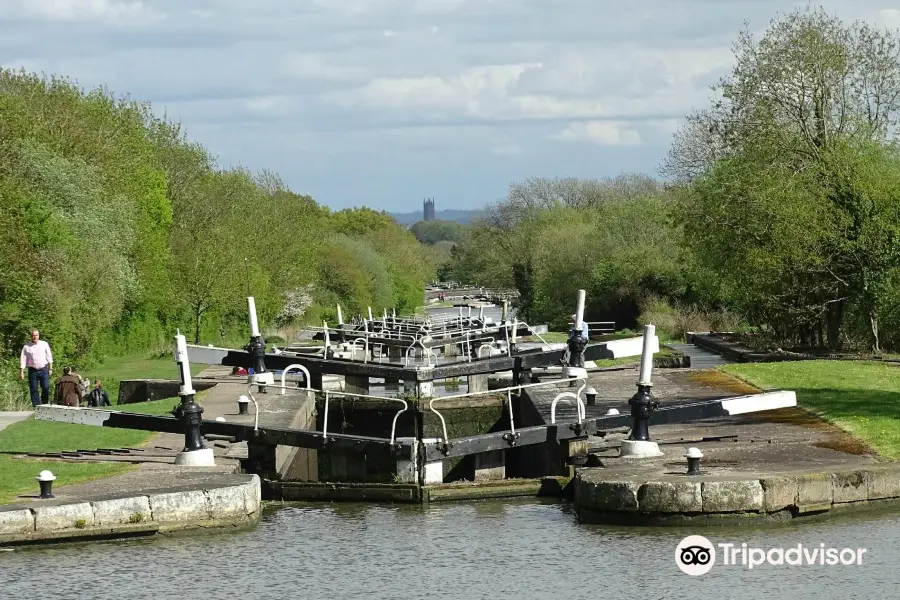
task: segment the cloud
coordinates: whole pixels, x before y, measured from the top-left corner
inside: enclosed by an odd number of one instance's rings
[[[153,103],[157,111],[182,121],[190,135],[224,162],[279,170],[291,186],[335,207],[365,203],[390,209],[415,208],[423,195],[435,196],[443,206],[476,206],[504,195],[511,178],[547,175],[611,176],[622,170],[653,172],[685,114],[710,102],[709,86],[732,68],[731,44],[746,19],[758,31],[776,14],[807,5],[805,0],[644,0],[628,4],[585,0],[265,0],[0,0],[0,66],[71,76],[85,87],[103,86]],[[891,1],[822,0],[826,8],[849,21],[860,17],[881,25],[900,26],[900,12]]]
[[[628,123],[611,121],[584,121],[570,124],[567,128],[552,137],[559,140],[571,142],[589,141],[602,146],[633,146],[641,144],[641,136],[637,131],[630,127]]]
[[[6,17],[13,18],[55,21],[99,21],[114,24],[145,24],[163,19],[165,15],[149,7],[143,2],[135,0],[14,0],[3,3],[10,5],[4,12]]]

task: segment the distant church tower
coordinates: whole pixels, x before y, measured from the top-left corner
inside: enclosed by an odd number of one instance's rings
[[[424,221],[429,221],[435,219],[435,206],[433,198],[426,198],[424,201]]]

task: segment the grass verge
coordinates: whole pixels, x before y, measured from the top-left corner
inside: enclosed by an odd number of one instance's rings
[[[125,473],[138,467],[129,464],[94,462],[69,462],[31,458],[15,458],[12,454],[43,453],[111,448],[139,447],[145,444],[157,434],[153,432],[39,421],[30,417],[0,431],[0,504],[15,501],[17,495],[35,492],[37,484],[34,479],[41,470],[50,469],[57,477],[56,485],[67,485]],[[158,415],[167,415],[178,402],[176,397],[149,402],[131,404],[121,407],[129,412]],[[203,392],[199,392],[196,399],[202,401]]]
[[[794,362],[739,364],[721,367],[722,371],[736,376],[759,388],[778,388],[796,391],[798,405],[848,432],[875,450],[881,457],[895,460],[900,458],[900,371],[898,367],[878,362],[862,361],[800,361]]]
[[[35,477],[43,470],[50,470],[57,478],[55,486],[88,481],[121,474],[135,469],[136,465],[115,463],[77,463],[57,461],[24,459],[18,459],[7,456],[0,456],[0,504],[6,504],[18,501],[17,496],[37,494],[39,490]]]
[[[178,372],[172,357],[152,358],[140,356],[130,357],[110,357],[99,363],[92,368],[80,373],[92,382],[98,378],[102,381],[112,403],[117,404],[119,385],[122,380],[139,379],[178,379]],[[202,364],[191,364],[191,374],[196,375],[209,366]]]

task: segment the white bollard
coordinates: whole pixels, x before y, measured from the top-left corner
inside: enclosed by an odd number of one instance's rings
[[[178,453],[175,458],[174,464],[184,466],[215,466],[214,453],[213,449],[205,447],[200,436],[199,425],[200,414],[195,413],[197,419],[196,423],[198,428],[187,427],[185,435],[185,449]],[[193,410],[198,411],[202,414],[202,409],[196,405],[193,397],[195,393],[192,384],[185,337],[178,330],[175,337],[174,357],[178,366],[181,379],[179,394],[182,400],[181,409]],[[251,319],[251,328],[254,323]],[[191,450],[186,449],[193,446]]]
[[[250,323],[251,337],[256,337],[260,336],[258,325],[257,316],[255,305],[255,301],[254,297],[248,297],[249,323]]]
[[[192,384],[185,336],[181,334],[178,330],[175,337],[176,342],[174,358],[179,370],[180,384],[179,396],[186,396],[195,394]]]
[[[651,386],[651,373],[653,362],[653,344],[655,336],[655,325],[649,324],[644,327],[642,357],[640,367],[640,377],[637,385]]]
[[[576,316],[574,325],[577,332],[581,329],[583,322],[586,294],[585,290],[578,290],[577,301]]]

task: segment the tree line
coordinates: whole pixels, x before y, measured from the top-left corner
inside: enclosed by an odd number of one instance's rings
[[[454,249],[448,268],[455,278],[518,287],[525,318],[564,324],[578,288],[588,289],[588,316],[631,326],[652,320],[677,335],[691,329],[740,329],[768,345],[885,350],[900,349],[900,153],[894,137],[900,105],[900,34],[861,22],[846,23],[819,8],[807,7],[772,20],[760,38],[745,29],[736,37],[733,71],[716,85],[710,105],[687,116],[659,170],[665,181],[645,175],[625,175],[609,180],[533,179],[511,185],[506,199],[493,206]]]
[[[261,323],[283,327],[334,319],[338,302],[348,314],[395,307],[404,313],[423,303],[422,284],[435,276],[434,255],[385,213],[367,209],[332,211],[305,195],[291,191],[277,175],[265,170],[255,173],[241,167],[221,168],[207,149],[187,137],[179,124],[155,115],[148,103],[117,96],[104,88],[86,91],[67,78],[0,69],[0,345],[8,366],[14,362],[30,328],[37,327],[52,344],[58,361],[89,361],[106,355],[166,350],[177,327],[195,342],[219,343],[247,338],[246,296],[254,295]]]

